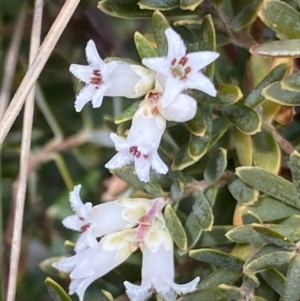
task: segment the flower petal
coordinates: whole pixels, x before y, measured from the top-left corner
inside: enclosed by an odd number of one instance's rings
[[[164,108],[171,104],[178,95],[186,88],[185,83],[185,82],[176,78],[172,77],[168,77],[166,83],[165,90],[162,96],[161,102],[162,104],[163,109]]]
[[[171,28],[167,28],[169,29],[166,29],[165,34],[167,38],[168,44],[168,59],[170,62],[175,58],[180,59],[186,55],[186,47],[182,39],[178,33],[176,33],[176,31]]]
[[[91,66],[87,66],[76,64],[71,64],[70,68],[69,69],[71,73],[75,76],[81,81],[85,82],[86,84],[90,83],[90,80],[93,69]]]
[[[188,62],[188,63],[192,68],[192,69],[197,71],[202,69],[214,61],[219,57],[219,53],[211,51],[198,51],[200,52],[195,52],[187,54]]]
[[[103,61],[99,55],[95,44],[94,41],[90,40],[89,40],[86,47],[85,52],[86,52],[86,56],[88,63],[94,67],[102,68],[105,66],[105,62]]]
[[[156,57],[152,58],[146,58],[142,59],[142,61],[143,65],[144,65],[150,69],[155,71],[164,75],[168,75],[169,73],[170,65],[168,61],[165,57]]]
[[[157,152],[158,151],[153,151],[151,159],[151,164],[153,169],[158,173],[162,174],[166,174],[168,172],[168,168],[167,166],[162,160],[159,156]]]
[[[76,231],[81,231],[81,228],[83,224],[82,222],[78,217],[78,215],[71,215],[73,216],[66,217],[62,222],[65,227]]]
[[[101,86],[94,90],[95,92],[92,98],[92,102],[93,108],[98,108],[102,105],[103,99],[105,93],[105,89],[106,89],[105,85],[101,85]]]
[[[80,209],[82,205],[83,207],[83,203],[80,197],[80,193],[81,185],[76,185],[73,190],[73,191],[69,193],[69,199],[71,206],[71,208],[77,213]]]
[[[89,84],[82,88],[82,89],[77,96],[75,102],[75,108],[77,112],[80,112],[86,103],[87,103],[91,100],[92,100],[95,88],[91,85]]]
[[[196,287],[199,281],[200,281],[200,277],[196,277],[195,279],[185,284],[180,284],[172,283],[172,287],[176,292],[180,294],[184,294],[196,290]]]
[[[128,153],[130,152],[123,151],[119,151],[110,161],[105,164],[105,167],[109,169],[114,169],[119,168],[130,163],[133,159],[132,154]]]
[[[150,179],[150,167],[151,169],[150,161],[146,159],[142,158],[140,159],[136,159],[135,162],[135,169],[138,177],[140,181],[144,182],[148,182]]]
[[[189,88],[199,90],[213,97],[215,97],[217,94],[216,88],[209,78],[204,75],[200,72],[196,72],[198,73],[194,75],[193,76],[189,82]]]
[[[131,301],[142,301],[146,300],[150,298],[153,292],[151,287],[145,286],[140,285],[142,286],[135,285],[125,280],[124,285],[126,288],[126,292],[128,296]]]
[[[181,93],[167,106],[165,107],[159,108],[159,111],[164,118],[169,121],[181,122],[185,122],[192,119],[195,115],[197,110],[197,103],[195,99],[185,94]]]

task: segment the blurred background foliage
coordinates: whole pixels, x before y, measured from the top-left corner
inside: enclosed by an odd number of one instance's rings
[[[51,300],[43,280],[49,275],[67,289],[69,281],[67,275],[58,274],[50,265],[54,257],[68,255],[72,248],[72,242],[65,244],[65,240],[75,241],[77,235],[61,226],[61,220],[71,213],[67,195],[77,183],[83,184],[81,199],[95,203],[112,200],[123,193],[134,196],[152,196],[169,190],[174,200],[185,199],[173,206],[186,231],[188,245],[184,253],[191,249],[189,257],[176,255],[178,283],[201,275],[200,295],[181,297],[202,300],[244,300],[248,288],[255,296],[251,300],[277,300],[284,294],[283,301],[299,301],[300,292],[289,288],[291,278],[298,279],[300,272],[293,275],[293,268],[299,264],[295,258],[288,264],[293,254],[298,252],[299,228],[300,224],[299,173],[296,167],[291,173],[291,166],[299,166],[299,155],[295,153],[289,158],[294,149],[299,150],[300,137],[299,123],[300,87],[298,74],[300,50],[300,28],[299,1],[253,0],[157,1],[140,0],[141,11],[134,0],[104,0],[98,5],[97,1],[85,0],[78,7],[39,78],[37,90],[28,185],[24,220],[17,300]],[[173,168],[166,177],[154,176],[150,184],[144,186],[133,176],[131,167],[113,172],[119,177],[128,181],[129,185],[113,177],[103,166],[115,152],[109,133],[114,130],[124,134],[130,125],[130,117],[118,126],[113,119],[134,102],[126,99],[106,99],[100,110],[86,106],[80,114],[74,111],[74,99],[81,86],[68,70],[71,63],[86,64],[84,49],[87,41],[93,38],[102,57],[115,56],[141,61],[132,37],[137,30],[154,43],[151,17],[155,9],[161,10],[170,22],[183,37],[190,51],[216,48],[221,55],[215,64],[215,70],[207,68],[207,75],[213,77],[218,89],[218,96],[216,100],[194,92],[199,105],[198,124],[170,124],[162,143],[165,158]],[[22,120],[22,111],[6,139],[2,152],[2,192],[4,233],[3,274],[6,287],[14,210],[14,194],[18,176]],[[1,4],[1,76],[3,80],[3,66],[20,12],[25,9],[26,16],[11,94],[15,92],[27,69],[32,15],[34,1],[4,0]],[[125,299],[123,280],[134,282],[140,279],[141,254],[135,254],[121,266],[95,282],[86,292],[86,300],[111,299],[107,293],[101,294],[101,289],[110,292],[114,298]],[[42,37],[46,34],[64,2],[59,0],[47,0],[44,9]],[[269,257],[259,262],[252,256],[259,249],[265,255],[279,256],[271,262]],[[203,207],[213,216],[210,221],[204,220],[199,212]],[[236,178],[234,173],[237,166],[255,166],[254,169],[238,169]],[[208,28],[215,28],[216,40],[208,33]],[[206,193],[188,195],[193,190],[201,190]],[[204,126],[206,133],[203,138],[199,132]],[[288,270],[289,282],[284,280]],[[292,291],[294,296],[286,295]],[[274,41],[278,44],[267,44]]]

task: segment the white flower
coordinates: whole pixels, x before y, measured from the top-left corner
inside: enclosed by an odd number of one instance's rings
[[[172,28],[168,28],[165,32],[168,43],[168,52],[167,57],[143,58],[142,63],[149,68],[167,77],[166,82],[165,92],[163,96],[163,107],[167,107],[179,93],[188,88],[200,90],[211,96],[216,96],[216,90],[212,82],[199,70],[201,70],[218,58],[219,54],[217,52],[209,51],[200,51],[186,54],[186,46],[181,38]]]
[[[61,259],[59,262],[53,264],[54,267],[64,272],[70,273],[71,282],[69,288],[69,295],[76,293],[81,301],[83,300],[84,294],[86,289],[93,281],[109,272],[127,259],[134,250],[132,247],[132,242],[136,234],[134,230],[125,230],[120,232],[107,235],[102,238],[96,249],[87,248],[87,249],[71,257]]]
[[[129,131],[127,138],[125,139],[113,133],[111,134],[111,138],[115,144],[115,147],[118,152],[105,166],[106,168],[115,169],[127,164],[134,162],[136,172],[139,179],[144,182],[148,182],[150,179],[150,168],[152,167],[156,172],[164,174],[167,173],[168,169],[164,162],[160,158],[157,152],[161,138],[165,130],[166,120],[159,115],[153,115],[151,111],[152,106],[149,107],[148,102],[147,104],[142,105],[135,114],[132,121],[132,125]]]
[[[149,298],[153,292],[157,292],[164,301],[176,301],[176,294],[182,294],[190,292],[196,289],[196,286],[200,279],[198,276],[192,281],[182,285],[174,283],[174,273],[173,242],[169,232],[165,225],[164,219],[161,213],[158,213],[148,230],[144,234],[144,240],[142,246],[143,259],[142,268],[142,282],[140,286],[132,284],[126,281],[124,283],[127,294],[131,301],[143,301]],[[139,227],[136,231],[139,232]]]
[[[92,101],[93,108],[97,108],[101,106],[104,96],[122,96],[130,98],[135,98],[143,95],[152,88],[154,81],[154,76],[149,70],[143,67],[119,61],[113,60],[108,62],[104,62],[99,55],[94,42],[91,40],[87,43],[86,50],[86,55],[89,65],[86,66],[75,64],[70,65],[70,71],[80,80],[86,83],[86,85],[76,97],[75,106],[77,112],[81,111],[83,107],[87,102]]]
[[[64,226],[71,229],[82,232],[76,244],[75,248],[76,252],[80,252],[89,247],[93,249],[97,249],[98,243],[97,238],[107,234],[127,228],[130,228],[138,224],[139,218],[144,215],[151,203],[151,202],[145,199],[123,199],[94,206],[90,202],[83,204],[80,198],[79,192],[80,194],[81,185],[76,185],[70,195],[70,201],[72,209],[76,212],[76,215],[69,216],[63,220]]]

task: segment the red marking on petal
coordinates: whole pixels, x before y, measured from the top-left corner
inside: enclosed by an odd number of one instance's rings
[[[84,225],[79,229],[83,232],[85,232],[90,226],[90,222],[89,224]]]
[[[174,66],[176,62],[176,58],[175,58],[171,61],[171,65]]]

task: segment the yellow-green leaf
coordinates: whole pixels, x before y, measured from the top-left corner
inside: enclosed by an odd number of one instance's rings
[[[135,32],[134,35],[134,39],[135,45],[137,49],[139,55],[141,59],[146,58],[156,57],[157,55],[156,51],[155,50],[150,43],[141,33],[137,32]]]

